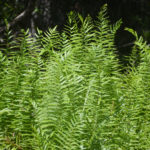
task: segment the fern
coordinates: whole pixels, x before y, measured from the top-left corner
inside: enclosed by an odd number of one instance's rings
[[[74,16],[72,13],[69,15],[73,15],[73,21],[69,19],[69,24],[62,35],[65,40],[62,44],[62,50],[60,53],[54,52],[51,56],[45,77],[42,82],[47,84],[42,87],[45,87],[44,101],[40,104],[37,112],[38,116],[37,123],[39,125],[37,128],[37,134],[40,134],[41,139],[38,138],[39,142],[44,140],[45,142],[41,145],[41,149],[81,149],[102,148],[102,144],[106,137],[101,139],[98,138],[99,134],[107,134],[107,131],[101,131],[102,125],[105,120],[108,124],[110,122],[109,118],[111,114],[105,114],[105,112],[109,111],[114,108],[113,104],[118,105],[118,98],[119,96],[116,88],[119,88],[119,78],[120,74],[118,71],[118,60],[113,56],[113,52],[107,52],[109,45],[101,48],[101,44],[105,38],[103,38],[101,42],[96,42],[97,38],[95,34],[92,30],[95,28],[89,16],[84,20],[79,14],[79,19],[74,20],[78,16]],[[110,36],[112,35],[110,26],[104,30],[109,30]],[[78,28],[78,20],[81,21],[79,30]],[[103,30],[95,31],[100,35]],[[114,86],[116,90],[111,90]],[[113,45],[113,39],[112,41],[111,45]],[[105,20],[104,18],[101,19]]]
[[[128,140],[127,141],[129,144],[128,148],[133,149],[148,149],[150,144],[149,143],[149,134],[148,136],[149,129],[148,125],[149,107],[149,96],[148,92],[149,84],[149,60],[147,59],[149,56],[149,46],[147,46],[142,37],[138,37],[137,33],[133,30],[132,29],[128,29],[128,31],[132,33],[136,38],[135,44],[136,52],[138,49],[141,58],[139,62],[138,66],[135,66],[134,61],[131,61],[131,63],[132,69],[130,66],[127,77],[124,77],[126,81],[124,82],[126,83],[124,91],[124,106],[122,106],[123,113],[122,118],[124,123],[123,127],[126,132],[128,136]],[[132,60],[134,60],[134,57],[132,57]]]
[[[19,149],[24,148],[28,148],[32,149],[31,146],[31,142],[33,138],[32,131],[33,131],[32,127],[34,120],[33,112],[34,114],[32,103],[35,99],[36,96],[35,83],[38,77],[38,67],[36,63],[37,63],[36,56],[29,55],[28,48],[31,47],[31,43],[29,37],[27,36],[27,32],[25,33],[24,31],[24,37],[19,36],[21,37],[18,39],[16,39],[16,44],[15,48],[19,48],[19,53],[15,55],[11,55],[7,58],[2,57],[1,60],[4,66],[1,75],[0,80],[1,78],[1,89],[0,94],[1,104],[1,108],[2,112],[0,122],[0,131],[2,134],[1,139],[4,146],[9,145],[5,148],[9,149],[14,148]],[[31,49],[32,53],[33,55],[33,49],[32,51]],[[32,49],[34,46],[33,44]]]
[[[144,41],[142,37],[138,37],[137,33],[131,29],[126,29],[137,38],[136,39],[132,54],[129,59],[130,65],[127,69],[128,74],[121,74],[121,66],[119,61],[114,43],[114,37],[122,22],[121,19],[113,25],[111,25],[107,16],[107,5],[104,5],[98,15],[98,20],[94,22],[90,16],[84,18],[79,14],[72,12],[68,13],[68,23],[60,34],[57,30],[57,26],[44,33],[39,29],[36,38],[32,38],[27,31],[21,31],[19,36],[14,39],[13,43],[4,49],[10,49],[7,55],[0,53],[0,149],[9,149],[58,150],[91,150],[138,149],[146,150],[150,148],[149,125],[149,97],[150,83],[149,79],[150,69],[149,70],[150,60],[149,47]],[[139,59],[135,58],[138,54]]]

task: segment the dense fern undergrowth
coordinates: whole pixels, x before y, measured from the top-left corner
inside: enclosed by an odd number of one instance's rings
[[[121,19],[116,24],[111,25],[107,16],[107,7],[105,4],[98,15],[98,21],[93,21],[89,16],[84,19],[78,14],[71,12],[68,16],[68,23],[65,27],[62,33],[59,33],[56,28],[50,29],[44,33],[39,30],[36,38],[32,38],[27,31],[22,31],[20,35],[14,39],[11,34],[11,31],[7,30],[7,35],[5,48],[1,48],[0,57],[0,149],[3,150],[146,150],[150,149],[150,49],[142,37],[138,37],[137,33],[131,29],[127,29],[136,38],[132,53],[128,58],[129,66],[125,68],[126,72],[122,73],[123,68],[120,64],[114,42],[115,34],[121,24]]]

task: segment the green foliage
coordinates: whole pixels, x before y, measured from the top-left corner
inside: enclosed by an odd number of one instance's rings
[[[1,52],[0,55],[0,149],[6,149],[10,150],[14,149],[52,150],[130,150],[138,149],[147,150],[150,146],[150,131],[149,120],[150,96],[149,92],[150,88],[150,49],[140,36],[139,38],[137,33],[131,29],[127,30],[136,36],[134,51],[138,51],[139,51],[140,58],[137,65],[134,64],[135,54],[134,52],[130,58],[130,66],[127,70],[128,74],[121,74],[121,66],[117,57],[114,42],[114,36],[121,24],[121,19],[114,25],[110,25],[106,12],[108,7],[104,4],[98,16],[98,21],[94,22],[89,15],[84,19],[78,14],[71,12],[68,16],[68,23],[65,27],[63,32],[59,33],[56,28],[50,29],[43,34],[39,29],[36,39],[30,37],[28,31],[22,31],[20,36],[13,41],[13,50],[6,54]],[[46,55],[46,60],[42,57]]]

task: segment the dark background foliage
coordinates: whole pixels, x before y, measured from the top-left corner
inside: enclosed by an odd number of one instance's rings
[[[84,17],[90,14],[95,20],[101,6],[106,3],[108,4],[108,13],[110,17],[111,22],[114,23],[119,19],[122,18],[123,24],[116,36],[116,43],[120,56],[123,56],[129,54],[132,46],[132,43],[134,39],[128,32],[124,31],[124,27],[129,27],[134,29],[140,34],[149,42],[150,40],[150,30],[149,26],[150,22],[150,14],[149,10],[150,8],[150,4],[149,0],[110,0],[63,0],[65,1],[59,0],[4,0],[0,0],[0,19],[1,17],[0,26],[0,34],[1,42],[3,41],[5,29],[5,20],[7,19],[8,23],[10,23],[10,27],[14,32],[12,33],[16,34],[22,28],[26,29],[29,28],[32,35],[34,35],[37,27],[45,31],[49,27],[53,27],[58,24],[58,29],[61,30],[66,22],[67,14],[68,12],[73,10],[79,12]]]

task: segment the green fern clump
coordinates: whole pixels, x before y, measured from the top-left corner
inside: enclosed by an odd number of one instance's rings
[[[33,138],[33,133],[32,135],[33,130],[32,128],[34,120],[34,112],[32,104],[36,99],[37,90],[36,89],[36,81],[38,78],[38,69],[39,71],[38,60],[34,53],[34,44],[33,44],[30,52],[27,51],[31,48],[31,40],[28,36],[28,32],[23,32],[24,35],[20,36],[16,41],[15,48],[20,49],[15,54],[13,53],[7,57],[1,56],[1,62],[2,64],[0,78],[1,82],[0,93],[0,111],[1,109],[0,118],[0,131],[1,135],[0,138],[2,145],[2,149],[5,148],[9,149],[16,148],[16,149],[27,148],[31,149],[31,142]],[[34,54],[34,57],[32,55]]]
[[[84,19],[81,15],[71,12],[68,15],[68,23],[60,34],[56,27],[44,33],[39,30],[35,38],[31,38],[29,32],[22,31],[19,37],[15,38],[9,50],[9,55],[0,53],[0,149],[7,149],[60,150],[101,150],[128,149],[126,150],[139,149],[146,150],[150,148],[149,137],[149,70],[149,48],[142,38],[138,37],[135,31],[128,29],[136,38],[134,49],[132,54],[129,59],[130,67],[127,67],[127,75],[121,72],[122,67],[119,62],[114,43],[114,37],[121,24],[121,19],[116,24],[111,25],[107,16],[107,5],[104,5],[98,15],[97,21],[93,21],[89,15]],[[136,60],[136,54],[140,56]]]
[[[132,59],[135,57],[133,57],[130,60],[132,68],[130,66],[127,77],[124,77],[126,84],[126,86],[124,92],[124,106],[122,107],[123,111],[123,113],[125,113],[124,117],[122,118],[124,122],[124,129],[129,129],[127,130],[126,130],[128,137],[128,139],[129,147],[133,149],[149,149],[150,144],[149,141],[150,138],[149,133],[149,105],[150,105],[149,100],[149,55],[150,49],[148,45],[144,42],[142,37],[138,37],[137,33],[131,29],[126,29],[133,34],[136,38],[134,49],[134,50],[138,51],[139,55],[140,55],[140,59],[138,63],[138,67],[135,63],[136,59]],[[137,55],[133,55],[131,56],[136,56]]]
[[[112,148],[116,148],[114,141],[116,140],[114,136],[116,131],[113,127],[117,127],[119,122],[114,119],[119,111],[120,85],[120,77],[118,60],[113,51],[115,48],[112,37],[113,37],[119,25],[118,24],[112,28],[108,23],[108,25],[103,23],[108,20],[103,15],[98,17],[103,20],[100,24],[95,26],[90,17],[89,16],[84,20],[80,15],[76,15],[71,12],[69,16],[69,25],[67,26],[62,34],[62,48],[60,53],[54,52],[51,56],[46,70],[45,77],[42,78],[41,83],[44,83],[45,93],[40,105],[36,107],[37,111],[37,139],[41,149],[93,149]],[[111,40],[106,41],[107,37],[103,37],[106,33]],[[106,5],[103,8],[103,13],[106,13]],[[43,143],[40,141],[46,141]]]

